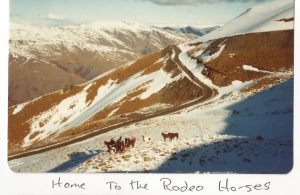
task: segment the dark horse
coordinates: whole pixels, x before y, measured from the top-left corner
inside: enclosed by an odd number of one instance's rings
[[[114,145],[114,146],[116,149],[116,153],[119,152],[120,153],[124,153],[125,151],[125,144],[123,140],[122,141],[120,136],[120,140],[119,138]]]
[[[109,141],[104,141],[104,145],[106,145],[108,149],[108,153],[109,152],[114,148],[112,147],[115,147],[116,140],[115,142],[113,138],[108,142]]]
[[[163,136],[165,142],[168,137],[170,140],[173,140],[174,137],[176,137],[178,141],[178,136],[179,138],[178,133],[163,133],[162,131],[161,135]]]
[[[125,145],[123,139],[122,141],[122,137],[121,137],[116,141],[115,142],[113,138],[108,142],[109,141],[104,141],[104,143],[107,147],[108,148],[108,152],[109,152],[114,149],[115,149],[116,154],[118,152],[123,153],[125,150]]]
[[[135,136],[134,138],[133,136],[130,140],[130,138],[125,138],[125,145],[126,147],[130,147],[130,146],[134,147],[136,140]]]

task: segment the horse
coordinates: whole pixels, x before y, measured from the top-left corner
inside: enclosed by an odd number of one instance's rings
[[[116,142],[115,142],[113,138],[108,142],[109,141],[104,141],[104,145],[106,145],[108,149],[108,152],[110,152],[113,148]]]
[[[165,142],[168,137],[169,139],[168,133],[164,133],[162,132],[161,134],[164,140]]]
[[[130,147],[130,146],[134,147],[136,139],[135,137],[130,138],[132,139],[128,138],[125,138],[125,145],[126,147]]]
[[[142,136],[142,138],[143,142],[148,143],[152,143],[152,139],[149,137]]]
[[[118,139],[114,145],[114,146],[116,149],[116,153],[119,152],[120,153],[124,153],[125,151],[125,145],[123,140],[119,139]]]
[[[165,142],[168,137],[170,141],[174,140],[172,139],[176,137],[178,141],[179,134],[178,136],[178,133],[164,133],[162,132],[161,134],[164,139]]]

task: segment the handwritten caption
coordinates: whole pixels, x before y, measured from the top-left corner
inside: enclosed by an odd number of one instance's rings
[[[134,191],[147,191],[155,188],[155,189],[159,188],[163,191],[174,192],[203,192],[208,188],[201,184],[191,184],[186,181],[182,181],[178,183],[173,182],[171,178],[167,177],[163,177],[159,179],[160,185],[156,185],[151,187],[148,182],[132,179],[125,185],[121,184],[117,181],[108,181],[104,182],[104,185],[108,191],[120,191],[124,190],[125,191],[129,190]],[[238,191],[245,192],[266,191],[270,190],[271,186],[271,182],[267,181],[262,183],[250,184],[239,184],[231,182],[227,177],[226,179],[220,180],[216,182],[215,189],[219,192],[234,192]],[[51,184],[52,189],[73,189],[84,190],[88,189],[87,183],[83,182],[71,182],[65,181],[61,177],[52,180],[52,186]]]

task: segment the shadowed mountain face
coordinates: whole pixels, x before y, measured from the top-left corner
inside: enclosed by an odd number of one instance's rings
[[[254,138],[250,138],[230,139],[221,141],[213,142],[207,145],[196,146],[196,147],[183,150],[178,152],[164,162],[155,170],[152,172],[163,173],[234,173],[239,172],[237,173],[274,174],[286,174],[293,168],[293,144],[292,139],[284,137],[279,138],[267,139],[263,141],[258,141]]]
[[[226,120],[227,125],[221,134],[239,136],[239,138],[229,139],[204,144],[191,148],[180,151],[175,154],[158,167],[154,172],[180,173],[209,172],[213,173],[224,172],[229,173],[233,172],[246,173],[287,173],[293,168],[293,93],[294,81],[291,79],[269,89],[248,98],[242,101],[227,107],[233,114],[228,116]]]
[[[61,89],[68,86],[85,82],[106,71],[130,62],[146,55],[162,49],[171,44],[176,44],[192,40],[195,36],[172,31],[168,31],[153,27],[144,26],[139,24],[122,22],[117,23],[96,23],[87,25],[75,26],[36,26],[16,24],[11,24],[10,29],[10,38],[9,43],[10,47],[9,64],[9,105],[18,104],[53,91]]]

